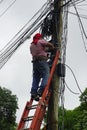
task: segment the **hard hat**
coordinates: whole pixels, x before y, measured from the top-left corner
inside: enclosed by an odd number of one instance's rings
[[[42,38],[42,34],[38,33],[36,33],[33,38],[34,39],[38,39]]]

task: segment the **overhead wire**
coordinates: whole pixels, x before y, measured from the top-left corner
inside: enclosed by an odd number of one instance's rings
[[[87,15],[79,14],[80,17],[84,19],[87,19]],[[77,16],[77,14],[70,11],[68,11],[68,13],[73,15]]]
[[[11,41],[10,39],[10,42],[6,45],[4,49],[2,49],[0,56],[0,66],[1,64],[0,68],[2,68],[5,63],[6,63],[13,53],[13,51],[14,53],[16,49],[28,38],[29,38],[29,36],[33,34],[40,26],[46,14],[49,12],[50,8],[50,4],[48,3],[44,4],[46,5],[37,13],[41,13],[40,14],[32,24],[28,27],[16,38],[14,37]],[[15,41],[14,39],[15,38]]]
[[[68,65],[65,64],[71,70],[72,74],[73,74],[74,78],[75,79],[76,83],[81,94],[82,92],[76,78],[71,68]],[[70,90],[72,93],[76,93],[74,92],[69,88],[65,81],[65,84],[69,90]],[[76,5],[77,4],[76,1],[74,1],[74,5]],[[83,0],[79,2],[82,2]],[[64,59],[64,56],[63,56]],[[77,15],[77,13],[76,14]],[[69,12],[69,11],[68,11]],[[79,16],[80,17],[80,16]],[[62,45],[63,45],[63,44]],[[64,46],[63,46],[64,47]],[[64,54],[65,55],[65,54]],[[78,94],[78,93],[77,94]]]
[[[86,0],[74,0],[74,4],[77,5],[82,3]],[[70,7],[74,6],[72,4],[72,2],[73,0],[71,2],[71,6]]]
[[[76,11],[76,13],[77,15],[82,28],[85,38],[87,38],[87,36],[84,29],[83,25],[78,12],[76,7],[73,1],[73,5]]]
[[[41,17],[40,16],[33,22],[34,23],[30,25],[22,34],[18,37],[17,38],[16,40],[20,38],[20,37],[24,37],[27,33],[27,32],[33,28],[33,24],[34,25],[39,21]],[[24,27],[23,27],[20,32],[22,31]],[[14,37],[11,41],[15,38],[16,37]],[[18,35],[18,33],[16,34]],[[37,22],[37,20],[38,20],[38,21]],[[28,23],[27,22],[27,24],[28,24]],[[12,44],[13,44],[13,43],[12,42]]]
[[[4,11],[0,14],[0,18],[5,14],[16,1],[17,0],[14,0]]]
[[[65,57],[66,57],[66,43],[67,43],[67,31],[66,31],[67,29],[65,29],[63,28],[63,31],[65,31],[64,35],[63,36],[62,46],[61,46],[61,49],[62,49],[62,56],[61,55],[62,63],[64,63],[65,64]],[[63,115],[63,118],[64,118],[64,90],[62,94],[60,94],[60,97],[61,97],[61,102],[62,102],[62,112],[63,112],[62,116]],[[65,82],[65,78],[61,78],[61,80],[64,80],[60,82],[63,82],[63,85],[65,87],[66,86],[70,92],[72,92],[73,94],[80,94],[72,91],[68,86],[67,83]],[[80,92],[82,94],[82,91],[81,91],[80,87],[77,81],[77,80],[72,70],[69,66],[67,66],[71,71],[73,75],[77,85],[78,88]],[[63,6],[62,6],[64,8],[64,6],[66,6],[67,5],[68,7],[71,7],[72,4],[72,1],[69,1],[64,4],[63,4]],[[83,0],[80,1],[76,0],[74,4],[76,5],[76,4],[78,4],[84,1]],[[62,120],[62,127],[60,127],[62,130],[64,129],[64,119]],[[67,28],[67,20],[63,20],[63,22],[66,22],[66,24],[65,24],[66,26],[65,27]],[[62,93],[62,90],[61,91],[62,87],[60,86],[60,88],[59,88]],[[66,37],[65,39],[64,37]],[[67,11],[68,12],[68,11]],[[62,85],[62,84],[61,84]],[[64,88],[63,88],[64,89]]]
[[[34,16],[30,19],[29,20],[20,30],[19,30],[9,42],[0,50],[0,52],[6,49],[7,45],[8,47],[12,41],[17,37],[18,38],[17,36],[20,35],[20,34],[23,30],[24,29],[25,29],[32,20],[34,20],[35,17],[40,13],[42,9],[46,9],[44,7],[46,6],[47,2],[34,14]],[[24,30],[24,31],[25,31],[26,30]]]
[[[33,24],[31,24],[31,26],[25,30],[24,32],[22,33],[22,35],[21,35],[16,40],[14,40],[15,37],[18,36],[18,35],[20,32],[23,31],[23,29],[25,28],[25,26],[10,41],[5,47],[11,42],[12,42],[12,47],[10,46],[7,47],[6,50],[3,53],[2,50],[4,50],[5,48],[1,50],[2,54],[0,55],[3,58],[3,57],[5,58],[4,55],[8,53],[8,51],[10,51],[11,48],[14,46],[13,44],[14,44],[18,42],[28,33],[29,30],[31,30],[32,27],[33,27],[33,25],[35,25],[40,20],[40,18],[37,19],[37,20],[35,20],[35,22]],[[31,32],[30,36],[34,32]],[[32,31],[34,31],[34,29]],[[12,42],[14,40],[14,42]],[[22,41],[24,41],[22,40]],[[6,56],[6,57],[8,57]],[[47,4],[47,3],[46,4]],[[48,6],[48,5],[47,6]],[[44,9],[45,10],[45,9]],[[42,17],[43,17],[43,16]],[[31,20],[30,20],[31,21]],[[42,22],[42,21],[41,21]],[[41,24],[41,23],[40,23]],[[27,24],[26,24],[27,25]],[[25,31],[26,31],[26,32]]]
[[[82,4],[77,6],[82,6],[80,7],[84,6],[87,6],[87,4]]]
[[[69,10],[68,12],[68,7],[71,7],[72,5],[72,0],[70,0],[66,2],[62,5],[64,6],[60,6],[64,9],[65,6],[65,8],[64,12],[66,12],[65,18],[63,15],[63,33],[62,37],[63,36],[62,40],[61,51],[62,49],[61,56],[61,61],[64,65],[65,64],[66,56],[66,52],[67,38],[68,29],[67,28],[68,20],[68,16]],[[59,101],[61,97],[61,102],[63,113],[63,117],[64,115],[64,93],[63,88],[65,91],[64,87],[65,89],[65,85],[68,89],[70,89],[68,90],[74,94],[79,94],[77,93],[72,91],[68,86],[65,81],[65,77],[63,77],[62,79],[61,77],[61,81],[60,84],[61,82],[59,89],[59,93],[60,91],[59,96]],[[76,83],[80,92],[81,94],[82,92],[75,77],[74,73],[73,73]],[[75,0],[75,5],[76,5],[84,1],[85,0]],[[64,129],[64,124],[62,121],[63,125],[62,123],[62,129]]]
[[[78,6],[77,9],[84,11],[86,11],[87,13],[87,9],[84,9]]]
[[[82,38],[83,39],[84,47],[87,53],[87,49],[86,44],[84,39],[84,35],[87,41],[87,35],[83,26],[83,24],[80,17],[75,4],[74,1],[74,0],[72,2],[72,3],[75,10],[78,18],[79,26]]]
[[[67,27],[68,21],[68,5],[66,4],[67,5],[63,7],[63,13],[62,17],[63,21],[63,27],[62,25],[63,29],[62,33],[61,37],[62,35],[61,39],[62,43],[61,44],[61,63],[65,64],[66,58],[66,51],[67,39],[67,35],[68,25]],[[59,88],[59,91],[62,92],[62,95],[59,96],[61,96],[62,104],[64,104],[63,101],[64,97],[63,99],[64,95],[64,91],[62,91],[66,89],[63,88],[65,88],[64,79],[66,77],[62,78],[61,79],[60,85],[61,84]],[[67,1],[64,2],[67,3]],[[61,90],[61,89],[62,89],[63,90]]]
[[[79,21],[79,26],[82,38],[84,45],[84,47],[87,53],[87,49],[86,45],[83,34],[85,35],[86,40],[87,38],[87,36],[84,29],[83,25],[81,21]],[[79,17],[80,19],[80,17],[86,19],[87,19],[87,16],[85,15],[81,15],[80,13]],[[76,14],[72,12],[68,12],[70,13],[77,16],[77,12]],[[83,33],[83,32],[84,32],[85,33]]]
[[[0,67],[1,69],[4,65],[12,55],[23,42],[24,44],[24,41],[32,35],[40,26],[45,16],[49,11],[50,10],[50,6],[48,7],[47,8],[48,4],[44,10],[43,10],[39,16],[28,28],[23,31],[23,29],[27,26],[30,21],[32,21],[32,19],[37,15],[33,15],[35,16],[31,18],[31,20],[29,20],[29,22],[24,26],[22,28],[10,41],[0,52],[1,52],[0,57]],[[67,32],[68,16],[68,9],[65,9],[66,14],[64,14],[64,21],[63,30],[64,28],[63,35],[63,39],[62,43],[63,41],[62,52],[62,61],[65,65],[66,54],[66,50],[67,38]],[[61,86],[63,86],[59,88],[62,90],[60,90],[62,94],[61,95],[61,104],[64,109],[64,90],[63,92],[65,85],[67,86],[66,82],[64,82],[64,79],[61,79]],[[75,78],[77,85],[81,93],[82,93],[82,92],[77,82],[76,78]],[[82,2],[84,0],[79,1],[81,0],[76,0],[76,4],[80,3],[78,1]],[[62,128],[63,130],[64,128],[64,123]],[[19,33],[23,32],[22,31],[24,32],[20,35]],[[64,5],[67,5],[69,4],[65,4],[67,3],[67,1]],[[38,11],[39,12],[35,14],[37,14],[40,12]],[[73,92],[75,95],[76,93]],[[18,37],[17,38],[17,39],[14,38]],[[71,89],[69,89],[71,91],[72,93]],[[64,116],[64,113],[63,114]]]
[[[63,64],[65,64],[66,60],[66,51],[67,41],[68,27],[68,8],[69,6],[68,5],[70,4],[71,0],[68,1],[66,0],[63,2],[63,6],[61,6],[62,11],[61,9],[62,13],[63,11],[62,15],[63,25],[62,23],[62,28],[61,43],[61,50],[60,48],[61,52],[61,55],[60,60],[61,58],[60,62]],[[62,124],[63,125],[59,126],[61,130],[64,130],[64,113],[65,115],[64,108],[64,96],[65,88],[65,84],[64,80],[65,82],[65,77],[60,77],[59,93],[58,100],[59,98],[59,104],[61,100],[62,115]]]
[[[60,7],[62,7],[66,6],[70,7],[74,6],[72,4],[72,0],[69,0]],[[77,5],[85,1],[86,0],[74,0],[74,3]]]
[[[72,73],[75,80],[77,86],[81,94],[82,94],[82,90],[80,88],[79,84],[73,71],[66,63],[65,65],[68,69],[69,67],[69,69]]]
[[[27,33],[27,31],[32,28],[33,25],[37,23],[38,20],[36,20],[31,27],[31,28],[28,28],[28,30],[23,33],[23,36],[22,35],[18,37],[17,41],[13,43],[17,43],[14,46],[12,42],[12,46],[7,50],[7,52],[4,52],[4,55],[2,56],[2,54],[0,55],[1,57],[0,57],[1,59],[0,59],[0,65],[2,62],[1,61],[3,61],[4,60],[3,65],[7,62],[7,61],[11,56],[17,48],[18,46],[20,46],[21,43],[20,44],[17,44],[20,41],[20,38],[24,37],[24,36]],[[35,28],[32,30],[32,32],[30,32],[30,36],[34,31],[38,29],[38,27],[40,27],[42,21],[38,24],[38,26],[36,26],[36,29]],[[6,53],[8,53],[10,51],[10,53],[7,56]],[[22,30],[23,28],[21,29]],[[13,47],[15,47],[13,48]],[[24,26],[25,27],[25,26]],[[20,31],[21,32],[21,31]],[[13,40],[13,39],[12,39]],[[21,42],[22,42],[22,41]],[[11,49],[12,49],[12,50]],[[10,50],[11,50],[11,51]],[[65,54],[64,54],[65,55]],[[4,59],[5,59],[5,60]]]
[[[67,87],[70,92],[76,95],[80,94],[79,93],[72,91],[66,82],[67,81],[63,81],[65,82],[65,86]]]

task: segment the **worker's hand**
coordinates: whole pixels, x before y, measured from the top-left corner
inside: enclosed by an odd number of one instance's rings
[[[52,43],[48,42],[49,43],[45,46],[47,46],[51,49],[54,50],[54,45]]]
[[[52,45],[51,49],[52,48],[53,51],[55,48],[53,44]]]

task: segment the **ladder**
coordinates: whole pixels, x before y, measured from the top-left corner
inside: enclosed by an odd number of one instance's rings
[[[39,99],[38,103],[33,105],[33,101],[31,98],[26,104],[21,118],[18,126],[17,130],[40,130],[41,124],[45,114],[47,106],[48,106],[49,101],[51,93],[50,88],[49,90],[51,82],[56,68],[56,64],[57,65],[60,54],[60,51],[57,51],[54,59],[50,73],[50,75],[46,86],[42,96],[41,99]],[[29,116],[30,112],[30,110],[35,110],[34,114],[32,115],[34,116]],[[25,128],[26,122],[30,123],[27,129],[26,126]]]

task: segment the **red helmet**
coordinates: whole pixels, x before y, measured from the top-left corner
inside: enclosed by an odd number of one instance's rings
[[[42,39],[42,34],[38,33],[34,35],[32,43],[37,44],[38,41],[41,37]]]
[[[34,39],[38,39],[42,38],[42,34],[38,33],[37,32],[33,38]]]

